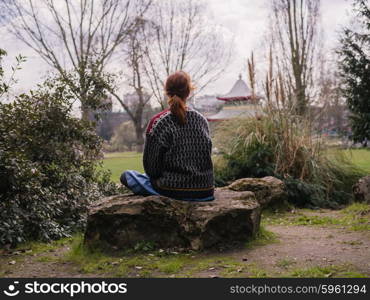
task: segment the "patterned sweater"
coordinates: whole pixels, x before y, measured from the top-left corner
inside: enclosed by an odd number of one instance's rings
[[[211,158],[212,143],[209,134],[208,122],[200,113],[192,109],[188,108],[186,115],[186,123],[182,126],[176,121],[176,117],[168,110],[163,111],[152,118],[147,128],[143,160],[144,168],[146,173],[149,177],[153,186],[160,194],[175,198],[200,198],[212,196],[214,189],[213,166]]]

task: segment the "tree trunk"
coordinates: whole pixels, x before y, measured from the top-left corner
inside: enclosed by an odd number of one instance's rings
[[[144,149],[144,144],[143,129],[140,121],[140,124],[137,124],[135,121],[134,123],[136,135],[136,151],[142,153]]]
[[[301,116],[303,116],[306,114],[308,103],[307,99],[305,95],[305,88],[300,82],[297,84],[297,88],[295,93],[296,101],[296,113]]]

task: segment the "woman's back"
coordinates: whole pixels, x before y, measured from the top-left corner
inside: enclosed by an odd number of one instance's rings
[[[197,111],[188,108],[186,112],[186,121],[183,125],[179,123],[176,117],[170,110],[166,110],[153,117],[147,129],[144,156],[144,169],[150,178],[154,188],[162,194],[176,198],[207,197],[213,194],[213,167],[211,158],[212,144],[209,134],[208,123],[206,119]]]

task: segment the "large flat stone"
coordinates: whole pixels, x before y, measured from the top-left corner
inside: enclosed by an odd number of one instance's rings
[[[244,178],[237,180],[230,184],[227,188],[236,191],[250,191],[254,192],[258,202],[263,207],[271,206],[284,203],[287,199],[287,194],[285,190],[285,184],[281,180],[271,176],[260,178]]]
[[[258,231],[260,220],[261,208],[253,193],[248,191],[239,192],[226,189],[216,189],[215,194],[216,200],[209,202],[192,202],[180,201],[160,196],[150,196],[146,197],[131,195],[121,195],[105,198],[90,208],[85,236],[85,244],[91,247],[101,246],[122,249],[133,247],[139,243],[144,242],[152,243],[158,247],[169,248],[185,248],[197,250],[223,246],[246,241]]]

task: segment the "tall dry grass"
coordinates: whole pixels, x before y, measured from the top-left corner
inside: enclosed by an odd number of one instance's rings
[[[325,138],[314,132],[311,116],[300,116],[295,114],[294,102],[287,93],[280,72],[274,77],[270,68],[265,84],[265,103],[263,109],[263,113],[254,117],[226,121],[216,127],[214,143],[220,154],[215,161],[216,184],[223,185],[229,181],[244,177],[259,177],[271,175],[284,179],[289,190],[290,201],[301,206],[322,206],[335,207],[339,204],[343,204],[351,201],[351,193],[352,185],[364,174],[357,167],[353,165],[341,151],[330,150],[330,155],[328,155],[329,147]]]

